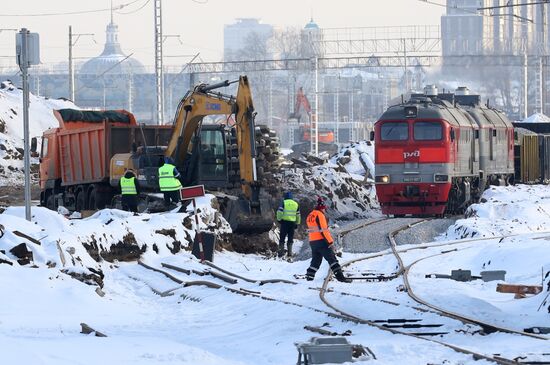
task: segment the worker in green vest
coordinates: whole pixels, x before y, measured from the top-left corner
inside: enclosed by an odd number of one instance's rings
[[[138,212],[138,203],[139,201],[138,196],[140,188],[139,183],[134,174],[133,170],[127,169],[124,176],[119,181],[122,197],[122,206],[123,210],[134,212]]]
[[[164,195],[165,206],[168,207],[172,204],[177,204],[180,200],[180,190],[182,187],[180,180],[179,181],[180,174],[169,157],[165,157],[163,160],[163,164],[159,168],[158,172],[159,180],[159,184],[160,190]]]
[[[283,257],[285,253],[284,245],[286,237],[288,237],[287,246],[287,258],[292,259],[292,247],[295,228],[301,223],[301,217],[298,203],[293,200],[292,192],[289,191],[284,194],[284,199],[278,209],[276,218],[281,225],[278,252],[278,256]]]

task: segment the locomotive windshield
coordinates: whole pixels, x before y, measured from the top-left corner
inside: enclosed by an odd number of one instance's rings
[[[441,140],[443,135],[442,126],[439,122],[427,122],[422,121],[418,122],[415,122],[413,126],[414,140]]]
[[[386,141],[403,141],[408,139],[408,122],[387,122],[381,125],[380,134],[381,140]]]

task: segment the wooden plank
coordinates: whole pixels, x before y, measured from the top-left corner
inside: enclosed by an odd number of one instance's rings
[[[38,240],[26,234],[16,230],[12,233],[22,238],[24,238],[28,240],[33,243],[38,244],[36,245],[41,245],[41,242]]]
[[[538,294],[542,292],[542,286],[538,285],[532,285],[510,284],[497,284],[496,292],[505,293],[510,293],[522,295],[529,294]]]

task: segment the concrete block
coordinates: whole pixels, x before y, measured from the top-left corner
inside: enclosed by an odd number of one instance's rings
[[[464,282],[471,281],[472,279],[471,271],[469,270],[463,270],[459,269],[457,270],[452,270],[451,273],[451,279],[458,281]]]
[[[488,271],[481,271],[480,274],[484,282],[494,281],[496,280],[500,280],[504,281],[506,272],[505,270],[492,270]]]
[[[352,346],[345,337],[312,337],[309,342],[295,343],[299,353],[298,364],[302,364],[302,356],[304,356],[304,363],[309,364],[339,363],[343,363],[352,361]]]

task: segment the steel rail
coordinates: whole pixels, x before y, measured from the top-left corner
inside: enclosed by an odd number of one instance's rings
[[[325,295],[328,291],[327,287],[332,276],[330,269],[327,275],[320,290],[319,295],[322,302],[337,313],[350,318],[354,318],[358,322],[372,326],[384,331],[388,331],[394,334],[398,334],[433,343],[449,348],[457,352],[471,356],[476,360],[483,359],[497,364],[508,365],[517,364],[517,362],[503,358],[495,358],[467,349],[431,338],[427,338],[392,328],[388,328],[378,324],[370,320],[363,319],[345,311],[329,302]],[[342,265],[344,267],[356,262],[392,254],[391,252],[385,252],[355,259],[347,262]],[[356,229],[359,229],[381,221],[376,221],[374,222],[365,224]],[[409,229],[412,224],[408,224],[398,229],[401,230]],[[418,224],[423,221],[415,222],[414,225]]]
[[[386,327],[372,321],[363,319],[348,313],[340,311],[334,308],[330,304],[324,303],[337,312],[331,312],[306,305],[282,299],[266,296],[260,293],[251,291],[233,288],[217,284],[212,282],[200,282],[204,285],[208,283],[207,287],[212,288],[222,288],[235,294],[254,297],[264,300],[277,302],[302,308],[312,310],[318,313],[322,313],[330,317],[346,321],[350,321],[359,324],[365,324],[393,334],[403,335],[442,345],[464,354],[473,356],[474,360],[484,359],[498,364],[507,365],[518,364],[504,359],[496,359],[453,345],[444,343],[433,339],[429,339],[409,333]],[[163,275],[179,284],[180,286],[162,293],[172,292],[185,286],[186,282],[163,270],[141,263],[140,265],[146,269]],[[329,276],[325,280],[326,284],[330,278]],[[153,291],[158,294],[158,289]],[[324,291],[321,288],[321,293]]]
[[[448,317],[456,319],[466,323],[474,324],[482,327],[487,333],[496,332],[502,332],[515,334],[543,340],[548,340],[547,337],[512,329],[489,323],[485,321],[447,310],[441,307],[435,305],[421,298],[415,294],[408,277],[409,272],[411,267],[421,261],[431,258],[448,254],[449,253],[469,249],[473,246],[458,248],[452,251],[447,251],[423,257],[415,261],[408,266],[404,265],[403,261],[396,247],[395,237],[402,229],[401,230],[392,232],[388,235],[391,245],[392,250],[399,264],[400,270],[399,270],[402,274],[407,293],[413,300],[419,303],[439,312]]]

